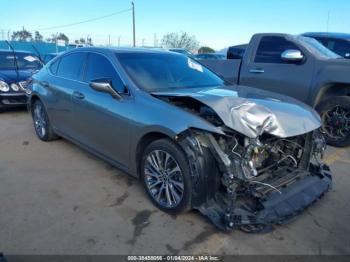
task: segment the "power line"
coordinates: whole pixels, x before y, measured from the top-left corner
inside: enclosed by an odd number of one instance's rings
[[[107,15],[96,17],[91,19],[85,20],[78,22],[67,24],[56,26],[49,27],[37,29],[39,31],[54,29],[62,28],[67,27],[73,26],[77,25],[94,21],[99,20],[113,16],[133,10],[131,9],[133,8],[130,8],[126,9],[116,12]]]

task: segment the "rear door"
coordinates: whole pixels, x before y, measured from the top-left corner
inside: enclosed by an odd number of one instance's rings
[[[81,81],[83,69],[86,57],[86,53],[82,52],[77,52],[73,53],[70,53],[62,57],[54,63],[50,69],[52,74],[51,76],[45,84],[50,95],[46,100],[48,104],[50,117],[53,121],[54,127],[68,136],[74,136],[74,126],[75,120],[72,114],[72,105],[71,100],[74,90],[83,84]]]
[[[256,49],[252,51],[250,58],[246,56],[242,66],[240,78],[240,84],[267,90],[283,94],[294,97],[302,101],[306,102],[309,94],[309,89],[312,81],[314,66],[314,61],[312,57],[308,57],[301,63],[288,63],[282,60],[281,56],[283,52],[289,49],[296,49],[301,51],[305,55],[304,50],[291,41],[282,36],[261,36],[259,40],[255,43],[259,43]]]

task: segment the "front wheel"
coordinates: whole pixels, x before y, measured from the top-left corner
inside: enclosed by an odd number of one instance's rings
[[[155,141],[148,145],[143,154],[141,165],[141,176],[145,189],[151,200],[159,209],[169,213],[176,214],[184,212],[190,209],[191,205],[191,186],[190,169],[185,154],[179,146],[169,139],[161,139]]]
[[[319,104],[316,108],[320,115],[322,120],[322,130],[325,134],[327,144],[338,147],[342,147],[350,145],[350,97],[342,96],[336,97],[331,97],[325,100]]]
[[[58,137],[54,132],[51,125],[44,106],[43,103],[39,100],[37,100],[33,103],[32,108],[32,115],[35,131],[39,139],[43,141],[49,141],[57,139]]]

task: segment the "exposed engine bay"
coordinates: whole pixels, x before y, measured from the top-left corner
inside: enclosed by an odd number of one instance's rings
[[[322,135],[317,130],[300,135],[289,137],[278,137],[262,131],[259,136],[252,138],[242,134],[226,126],[215,111],[208,106],[194,99],[186,97],[166,97],[167,101],[201,117],[224,131],[225,135],[216,134],[196,129],[190,129],[180,135],[176,138],[190,159],[194,194],[193,206],[206,216],[220,229],[225,230],[238,228],[248,232],[258,232],[270,229],[272,224],[286,223],[322,196],[331,187],[331,176],[329,168],[320,162],[326,145]]]

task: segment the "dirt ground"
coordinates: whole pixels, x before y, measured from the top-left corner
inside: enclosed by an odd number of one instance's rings
[[[240,231],[234,231],[228,234],[219,232],[202,215],[194,211],[177,217],[168,215],[158,210],[151,204],[138,181],[123,173],[64,139],[47,143],[41,142],[36,138],[30,117],[26,111],[14,111],[0,114],[0,252],[7,254],[206,254],[350,254],[350,148],[342,149],[328,148],[325,160],[331,166],[334,177],[333,189],[320,201],[306,211],[290,224],[282,226],[276,226],[274,231],[266,234],[247,234]]]

